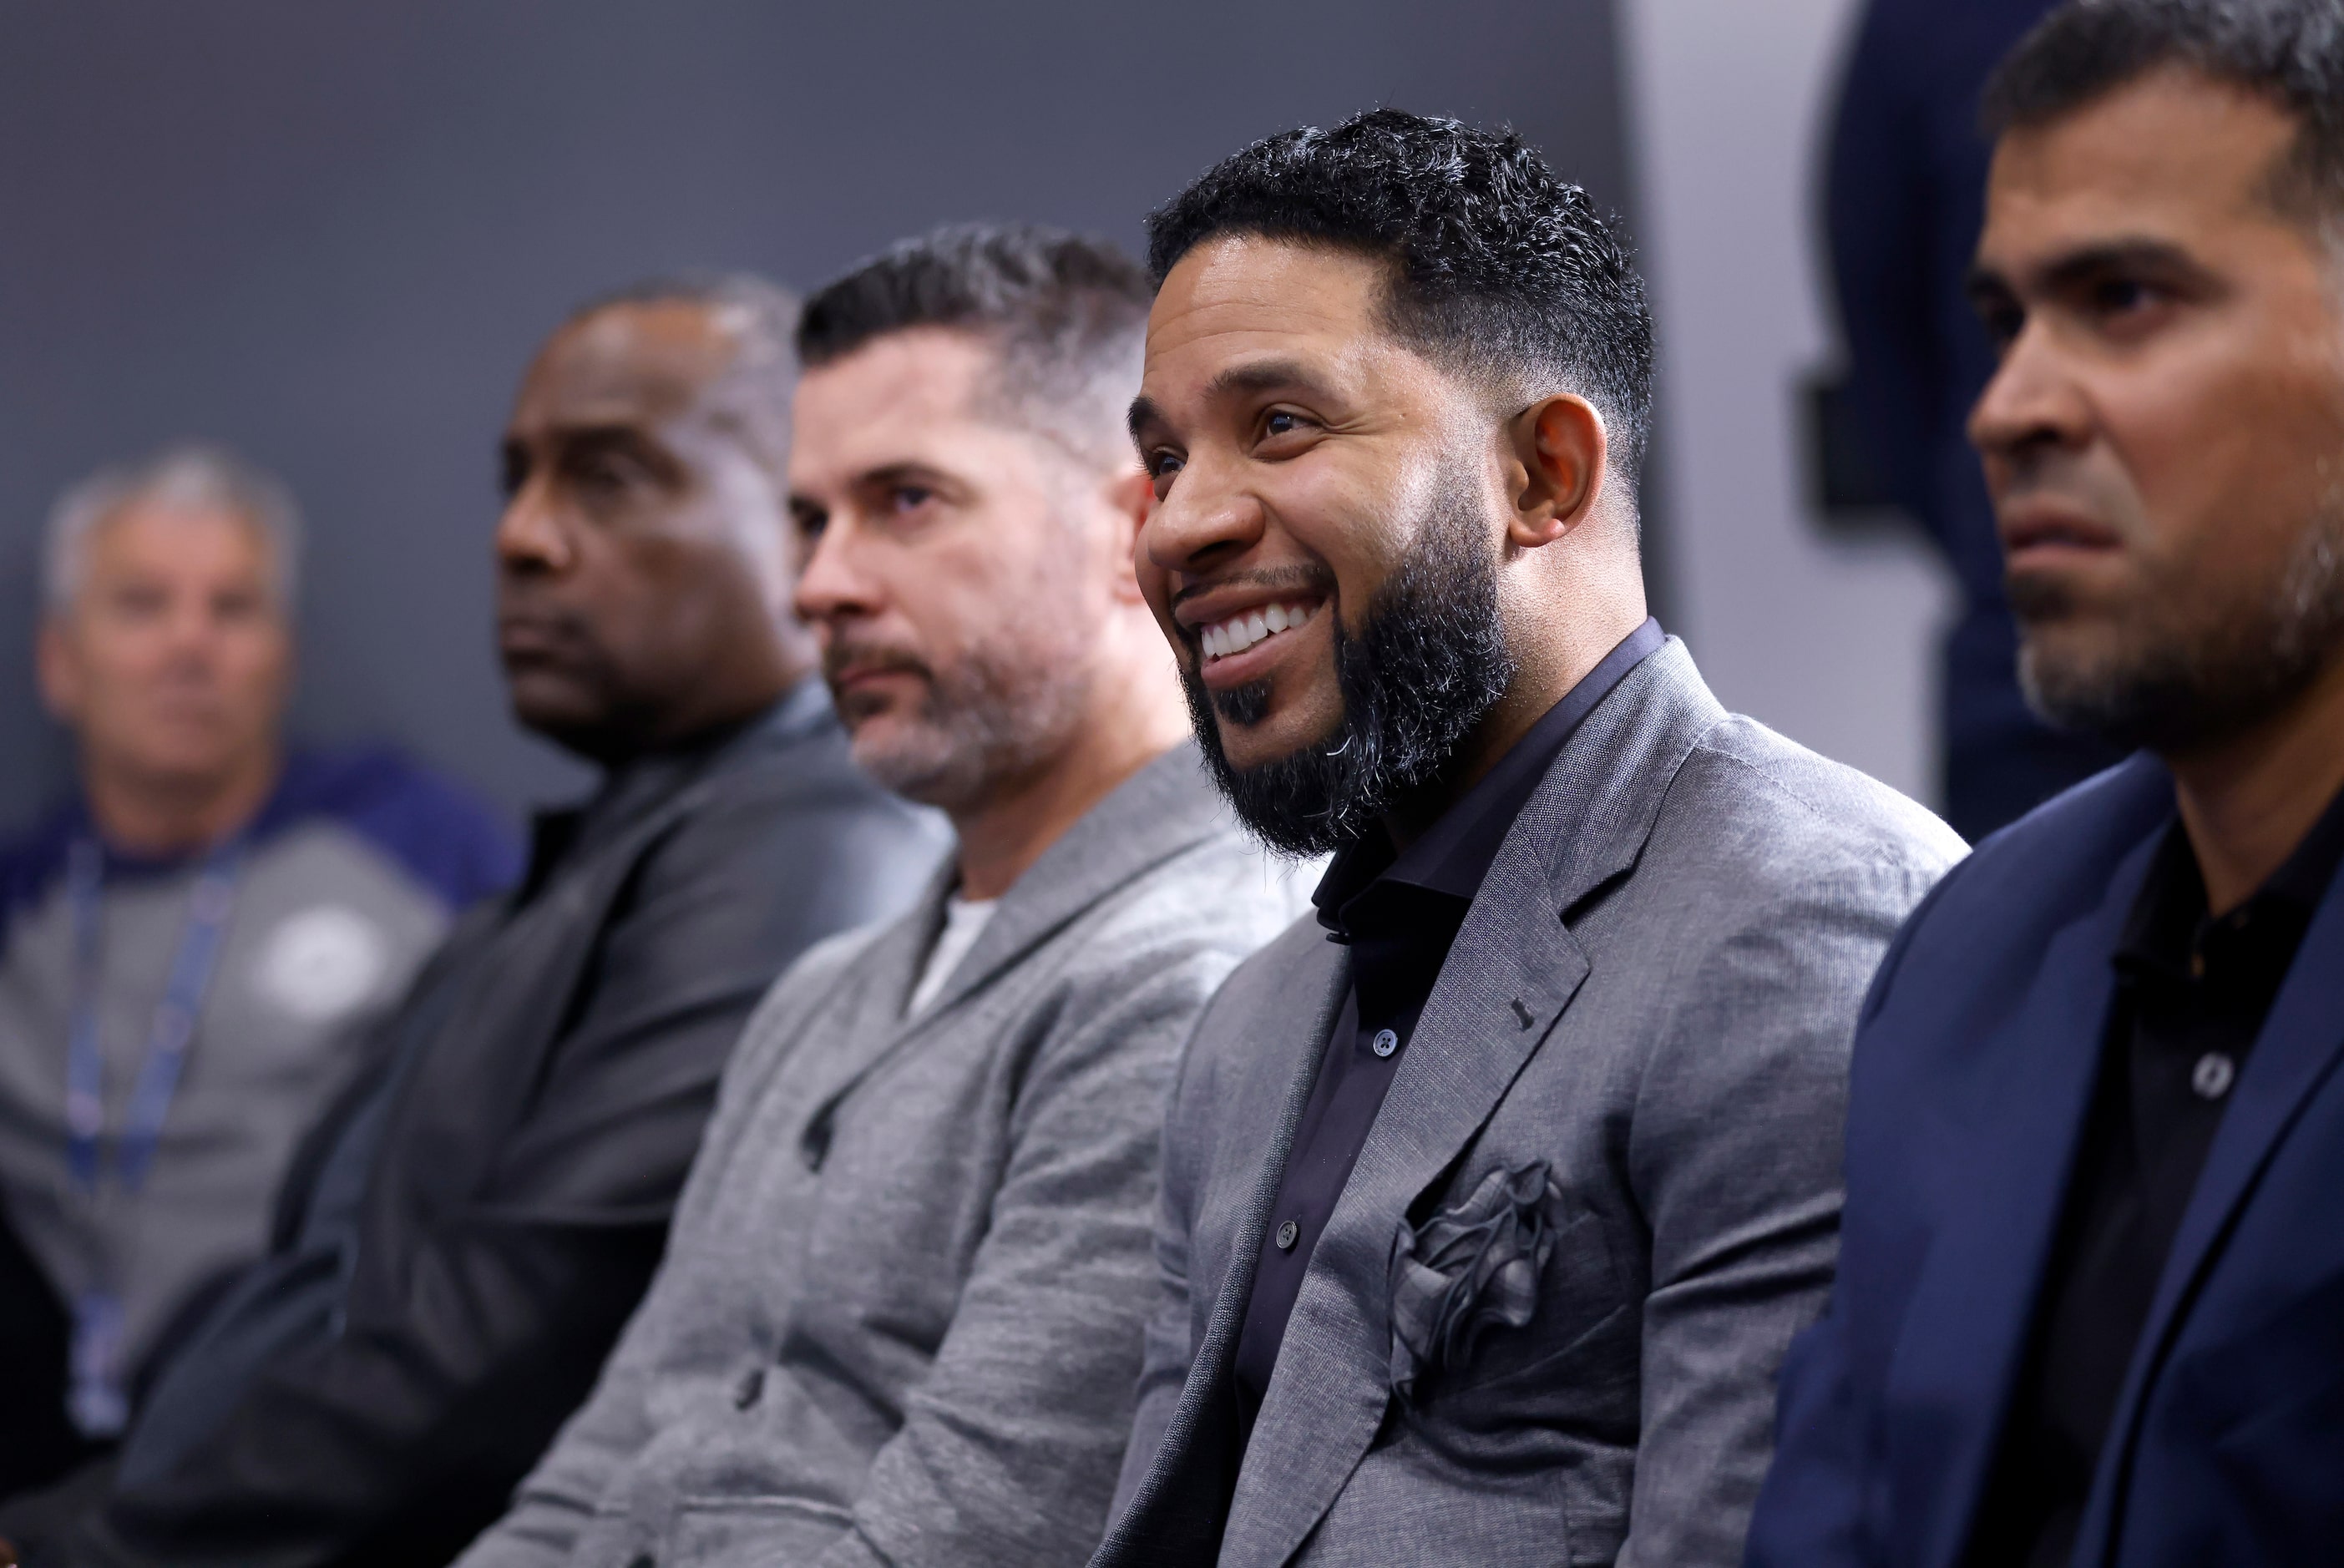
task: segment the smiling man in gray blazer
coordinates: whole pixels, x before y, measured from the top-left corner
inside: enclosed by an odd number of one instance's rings
[[[1789,1338],[1819,1312],[1833,1267],[1844,1061],[1861,995],[1894,928],[1962,847],[1938,821],[1890,791],[1724,711],[1643,608],[1633,484],[1648,416],[1652,339],[1640,280],[1586,200],[1518,141],[1384,109],[1336,128],[1274,137],[1225,161],[1150,220],[1157,297],[1133,429],[1157,498],[1140,541],[1141,582],[1177,651],[1207,756],[1242,816],[1290,851],[1336,853],[1307,919],[1239,969],[1200,1023],[1170,1109],[1157,1250],[1162,1281],[1117,1518],[1098,1564],[1733,1564],[1768,1454],[1773,1375]]]
[[[1118,425],[1137,370],[1148,281],[1110,248],[1045,230],[945,230],[874,260],[811,299],[798,334],[804,365],[790,463],[791,502],[808,551],[797,592],[860,763],[897,792],[944,808],[957,829],[956,857],[907,919],[818,948],[779,982],[747,1028],[681,1205],[667,1258],[594,1391],[465,1568],[920,1564],[1006,1568],[1081,1563],[1105,1523],[1139,1370],[1163,1101],[1181,1046],[1214,987],[1300,905],[1219,803],[1185,733],[1179,692],[1129,567],[1146,492]]]

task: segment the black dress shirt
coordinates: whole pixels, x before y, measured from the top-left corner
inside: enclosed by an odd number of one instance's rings
[[[2287,862],[2248,901],[2220,918],[2211,917],[2197,859],[2178,822],[2161,843],[2114,959],[2117,977],[2098,1080],[2033,1330],[2033,1340],[1969,1555],[1973,1568],[2066,1568],[2118,1398],[2167,1259],[2238,1077],[2344,855],[2344,796],[2339,796]]]
[[[1632,668],[1666,641],[1657,622],[1648,618],[1538,721],[1488,774],[1404,852],[1397,853],[1379,831],[1339,850],[1313,896],[1330,939],[1349,946],[1351,984],[1302,1112],[1261,1250],[1234,1362],[1247,1432],[1266,1391],[1314,1245],[1336,1205],[1473,898],[1515,820],[1546,776],[1573,731]]]

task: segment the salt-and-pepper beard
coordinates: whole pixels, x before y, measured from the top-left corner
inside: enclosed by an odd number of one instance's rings
[[[1196,733],[1210,772],[1239,818],[1271,848],[1299,857],[1326,854],[1363,835],[1384,814],[1438,785],[1465,739],[1510,688],[1517,668],[1500,625],[1496,552],[1487,519],[1461,475],[1449,475],[1416,545],[1371,600],[1359,636],[1348,635],[1330,599],[1328,604],[1341,714],[1333,733],[1279,759],[1241,770],[1230,766],[1219,725],[1258,723],[1268,710],[1268,683],[1258,683],[1217,694],[1207,692],[1191,659],[1181,661],[1183,683]]]
[[[2031,709],[2053,726],[2099,737],[2121,746],[2179,753],[2244,730],[2281,709],[2314,682],[2344,640],[2344,486],[2339,487],[2276,581],[2232,605],[2205,604],[2199,583],[2175,576],[2157,585],[2164,597],[2153,623],[2137,627],[2128,647],[2096,662],[2058,660],[2046,642],[2023,639],[2019,665],[2021,687]],[[2010,585],[2011,602],[2024,629],[2031,620],[2051,621],[2068,612],[2065,593],[2059,590],[2020,579]]]

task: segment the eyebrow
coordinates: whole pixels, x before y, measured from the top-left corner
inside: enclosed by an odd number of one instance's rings
[[[1228,367],[1217,374],[1206,386],[1203,398],[1209,402],[1237,394],[1258,393],[1297,385],[1318,391],[1323,385],[1300,361],[1289,359],[1254,360]],[[1132,401],[1127,422],[1135,442],[1142,438],[1143,430],[1150,424],[1166,422],[1161,408],[1143,393]]]
[[[1144,440],[1144,430],[1148,427],[1165,422],[1161,409],[1144,393],[1133,399],[1127,413],[1127,428],[1135,445]]]
[[[906,460],[885,464],[855,474],[851,482],[855,488],[864,489],[905,484],[920,484],[932,488],[950,481],[951,477],[943,470],[917,461]]]
[[[2201,272],[2204,268],[2181,248],[2161,238],[2122,238],[2092,243],[2061,254],[2032,270],[2040,287],[2053,290],[2072,287],[2094,276],[2114,271],[2144,270]],[[2007,276],[1997,268],[1974,263],[1965,278],[1965,293],[1974,303],[2009,297],[2016,292]]]
[[[662,445],[654,432],[639,426],[617,421],[548,425],[541,436],[557,447],[655,449]]]

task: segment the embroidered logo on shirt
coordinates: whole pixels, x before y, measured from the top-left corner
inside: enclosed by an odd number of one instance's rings
[[[307,1024],[324,1024],[344,1016],[369,999],[382,981],[391,957],[385,936],[372,922],[346,905],[320,905],[299,912],[284,920],[264,938],[250,975],[254,991],[276,1009]]]

